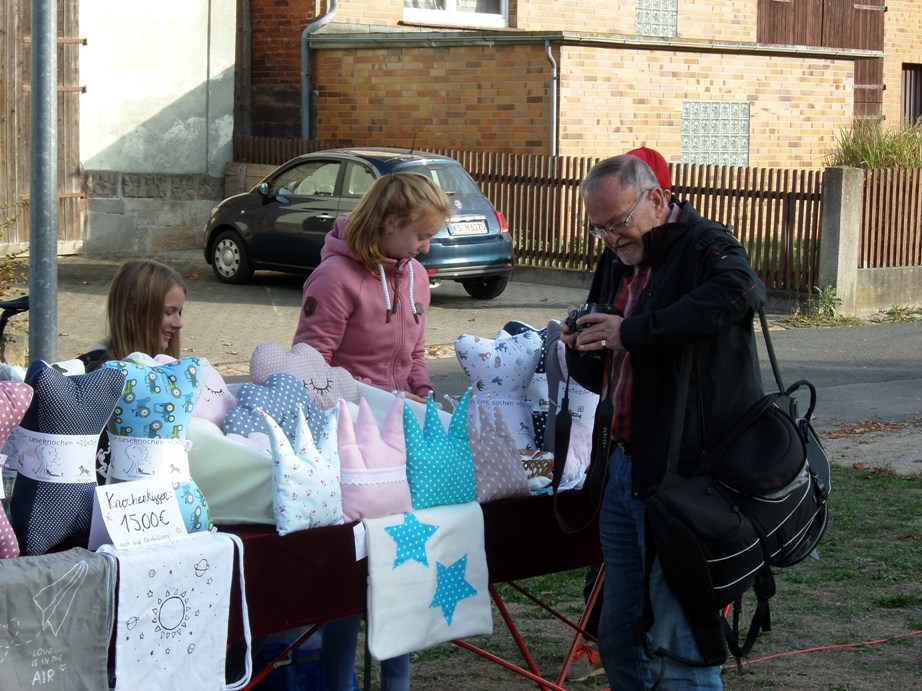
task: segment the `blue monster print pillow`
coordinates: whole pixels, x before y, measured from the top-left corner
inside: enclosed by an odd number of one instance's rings
[[[109,361],[104,366],[122,372],[125,377],[124,389],[109,422],[110,459],[108,481],[115,482],[164,477],[171,480],[189,533],[211,529],[212,522],[205,498],[191,477],[185,440],[195,406],[201,393],[202,369],[199,359],[191,357],[160,365],[144,365],[144,354],[132,354],[122,361]]]

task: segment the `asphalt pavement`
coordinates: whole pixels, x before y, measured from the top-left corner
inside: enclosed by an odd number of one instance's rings
[[[816,386],[819,398],[814,420],[819,430],[841,423],[870,419],[907,420],[922,417],[922,322],[882,324],[828,328],[787,328],[782,322],[785,312],[769,311],[770,333],[786,384],[805,378]],[[177,268],[189,284],[182,335],[184,352],[208,358],[230,381],[246,380],[250,355],[259,343],[272,342],[289,348],[298,317],[303,277],[272,272],[258,272],[251,283],[239,286],[219,283],[197,249],[159,254],[155,257]],[[459,395],[469,384],[454,355],[453,342],[462,333],[493,337],[509,320],[518,320],[542,329],[549,320],[564,317],[568,306],[585,301],[586,288],[554,285],[548,275],[522,271],[499,298],[486,301],[471,299],[459,284],[450,282],[433,289],[427,325],[431,372],[439,393]],[[104,305],[108,284],[122,260],[74,256],[58,258],[57,359],[68,359],[91,348],[104,335]],[[773,381],[762,341],[763,377],[769,387]]]

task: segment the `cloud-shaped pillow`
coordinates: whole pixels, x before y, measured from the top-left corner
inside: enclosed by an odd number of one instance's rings
[[[514,335],[500,333],[493,339],[463,334],[457,337],[455,342],[456,356],[471,382],[471,386],[476,394],[490,396],[496,408],[504,418],[517,444],[519,449],[535,449],[535,439],[531,405],[525,401],[528,388],[541,356],[543,342],[537,332],[528,330]]]
[[[343,510],[346,522],[366,518],[378,518],[410,510],[412,506],[406,466],[407,455],[403,420],[404,396],[395,396],[384,420],[383,430],[378,427],[373,411],[364,397],[360,401],[354,427],[347,403],[340,400],[338,436],[341,476]]]
[[[42,361],[34,361],[27,370],[25,380],[34,390],[32,401],[12,439],[19,472],[10,503],[11,522],[24,554],[36,555],[59,549],[87,546],[96,487],[96,454],[99,435],[111,415],[125,384],[124,373],[105,368],[81,375],[68,376]]]
[[[294,444],[299,425],[298,410],[304,411],[315,438],[319,438],[326,423],[326,419],[320,406],[310,395],[297,377],[286,373],[277,373],[269,376],[264,385],[245,383],[237,390],[237,406],[226,415],[224,422],[224,430],[227,434],[253,438],[252,434],[265,432],[265,423],[259,410],[269,415],[284,432],[290,442]]]
[[[0,448],[5,444],[24,416],[32,400],[33,390],[31,386],[22,382],[0,381]],[[0,559],[17,557],[20,553],[19,543],[4,510],[0,506]],[[0,499],[6,498],[3,489],[0,484]]]
[[[471,449],[467,414],[472,391],[467,390],[454,411],[447,433],[441,421],[431,393],[428,397],[425,423],[422,429],[409,406],[404,405],[404,427],[407,451],[407,473],[413,508],[419,509],[452,504],[459,504],[476,501],[475,465]]]
[[[287,373],[297,378],[317,403],[325,410],[334,407],[341,398],[354,403],[358,403],[359,398],[356,388],[356,382],[346,369],[329,366],[318,351],[306,343],[295,344],[288,352],[275,343],[264,343],[256,347],[250,359],[250,378],[254,384],[265,384],[271,375],[278,373]]]
[[[475,464],[477,501],[481,503],[506,498],[525,496],[530,494],[528,483],[528,473],[522,464],[515,440],[510,433],[503,417],[496,412],[491,402],[480,397],[475,397],[470,408],[470,442]]]
[[[319,440],[315,443],[314,434],[310,431],[302,409],[297,410],[297,428],[295,446],[291,445],[286,435],[270,416],[261,411],[273,448],[273,502],[277,531],[281,537],[295,531],[343,523],[343,516],[340,483],[340,465],[336,439],[337,415],[323,415],[327,422]]]

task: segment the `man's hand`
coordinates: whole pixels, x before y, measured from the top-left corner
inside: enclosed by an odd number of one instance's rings
[[[623,345],[620,338],[620,329],[624,318],[619,315],[610,315],[599,313],[591,313],[579,318],[576,323],[582,328],[574,334],[569,334],[566,338],[562,335],[561,340],[569,347],[574,347],[580,351],[595,351],[607,349],[622,349]],[[562,324],[561,329],[562,334],[566,326]]]

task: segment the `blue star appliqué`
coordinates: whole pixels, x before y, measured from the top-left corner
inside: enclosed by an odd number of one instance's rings
[[[448,626],[452,624],[453,614],[457,604],[461,600],[472,597],[477,594],[477,590],[465,579],[467,554],[453,564],[447,567],[437,561],[437,589],[429,608],[441,607]]]
[[[397,551],[393,569],[412,559],[427,567],[429,566],[426,551],[426,544],[429,538],[438,530],[438,526],[429,524],[420,523],[414,514],[405,511],[403,524],[384,528],[397,544]]]

